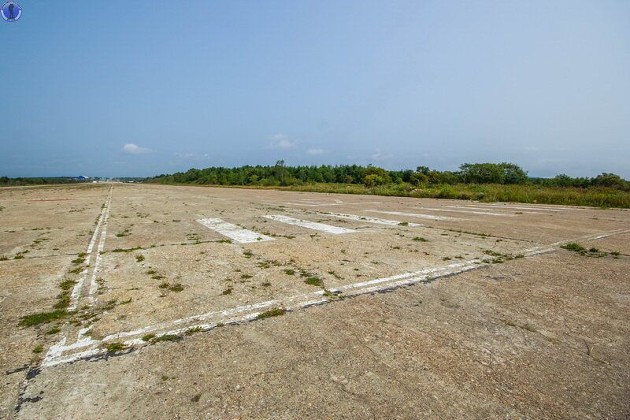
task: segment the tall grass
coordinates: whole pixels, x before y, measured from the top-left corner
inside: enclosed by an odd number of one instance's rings
[[[576,188],[570,187],[547,187],[538,185],[458,184],[453,185],[445,184],[429,185],[421,187],[415,187],[405,183],[397,184],[391,184],[369,188],[362,185],[350,184],[315,183],[297,186],[277,187],[284,190],[331,193],[358,194],[367,194],[389,196],[398,196],[422,198],[446,198],[451,199],[474,200],[485,202],[511,202],[549,204],[580,206],[630,208],[630,193],[615,189],[603,187]]]

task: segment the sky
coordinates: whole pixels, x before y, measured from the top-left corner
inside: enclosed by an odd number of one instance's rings
[[[106,2],[17,0],[24,12],[17,22],[0,21],[0,109],[3,121],[0,131],[0,176],[150,176],[212,166],[268,165],[283,159],[287,165],[371,164],[389,169],[413,169],[421,165],[440,170],[457,170],[462,163],[515,162],[533,176],[591,176],[610,171],[630,180],[630,2],[600,0],[538,1],[266,0],[110,1]]]

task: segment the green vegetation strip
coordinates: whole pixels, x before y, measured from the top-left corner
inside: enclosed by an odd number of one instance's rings
[[[561,246],[561,248],[574,252],[579,253],[580,255],[599,258],[604,257],[609,255],[615,258],[619,258],[620,254],[618,251],[613,251],[609,253],[605,252],[593,247],[589,249],[587,249],[583,246],[575,242],[571,242]]]
[[[34,326],[50,322],[61,319],[68,315],[66,311],[61,309],[57,309],[49,312],[42,312],[22,317],[19,323],[20,326]]]
[[[473,200],[488,202],[512,202],[630,208],[630,183],[616,174],[604,173],[592,178],[573,178],[563,174],[550,178],[530,178],[523,169],[513,163],[464,163],[457,172],[432,170],[425,166],[418,166],[416,170],[404,170],[390,171],[373,166],[345,165],[298,166],[294,167],[286,166],[283,161],[279,161],[273,166],[246,166],[235,168],[214,167],[203,169],[191,169],[186,172],[154,177],[146,182],[165,184],[186,184],[288,189],[297,191],[415,197],[420,198],[441,198]]]

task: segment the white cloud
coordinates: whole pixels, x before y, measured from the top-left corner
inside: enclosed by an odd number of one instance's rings
[[[388,160],[392,158],[393,158],[393,154],[389,153],[382,153],[380,149],[376,149],[375,153],[372,154],[371,157],[373,160],[378,161]]]
[[[137,145],[132,143],[128,143],[123,146],[122,151],[129,154],[142,154],[149,153],[153,150],[147,148],[141,147]]]
[[[289,149],[295,147],[296,142],[283,134],[279,133],[269,137],[270,143],[269,148],[276,149]]]
[[[198,154],[192,153],[175,153],[175,157],[182,159],[188,160],[199,161],[206,160],[210,158],[210,155],[207,153]]]
[[[310,155],[320,155],[325,153],[325,151],[324,149],[316,148],[309,148],[306,152]]]

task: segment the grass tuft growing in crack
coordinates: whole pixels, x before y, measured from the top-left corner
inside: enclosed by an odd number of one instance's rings
[[[258,319],[262,319],[284,315],[287,311],[283,308],[274,308],[267,311],[261,313],[255,318]]]

